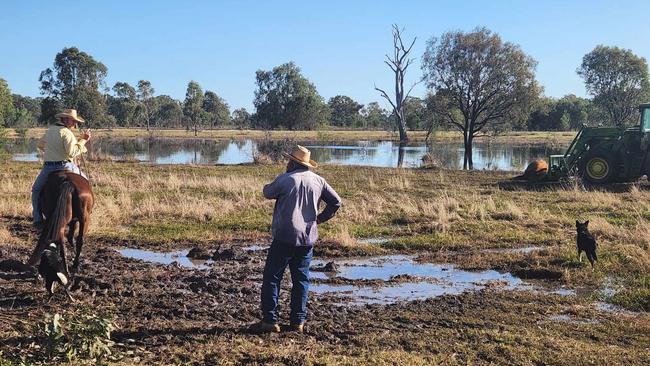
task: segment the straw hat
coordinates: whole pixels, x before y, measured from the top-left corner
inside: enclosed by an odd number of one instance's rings
[[[299,164],[303,165],[310,168],[317,168],[318,164],[313,160],[310,159],[311,152],[306,148],[298,144],[290,154],[284,153],[285,156]]]
[[[78,115],[76,110],[74,109],[65,109],[64,111],[55,115],[56,118],[60,118],[67,117],[71,118],[80,123],[84,123],[85,121],[84,119],[79,116]]]

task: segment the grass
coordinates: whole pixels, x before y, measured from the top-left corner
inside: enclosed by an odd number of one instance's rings
[[[117,128],[113,129],[93,129],[93,136],[98,137],[127,138],[142,137],[204,139],[266,139],[281,140],[290,139],[294,140],[325,141],[368,140],[399,140],[399,135],[395,132],[379,130],[324,130],[302,131],[275,130],[271,131],[255,130],[234,130],[220,129],[199,131],[196,137],[193,131],[187,131],[183,129],[159,129],[147,131],[141,128]],[[576,132],[518,131],[513,131],[494,136],[477,137],[478,141],[495,142],[510,142],[530,144],[544,143],[548,145],[565,146],[575,137]],[[40,127],[19,131],[12,129],[7,129],[7,137],[12,138],[38,138],[44,134],[45,128]],[[456,131],[437,131],[431,135],[431,139],[435,141],[453,140],[462,141],[462,134]],[[413,141],[423,141],[426,136],[426,131],[409,131],[409,138]]]
[[[531,254],[530,261],[560,271],[574,271],[580,275],[566,276],[569,281],[579,282],[592,273],[574,259],[575,220],[589,219],[591,231],[599,238],[601,258],[595,272],[624,277],[632,287],[639,283],[638,276],[650,267],[650,188],[645,182],[623,187],[623,192],[578,189],[574,187],[554,188],[548,190],[504,189],[500,183],[508,179],[511,174],[496,172],[473,172],[328,166],[318,171],[341,193],[344,203],[337,217],[320,228],[322,241],[346,248],[355,246],[358,238],[378,236],[390,238],[383,249],[424,252],[433,257],[448,251],[462,252],[471,267],[510,267],[515,258],[488,256],[473,258],[480,249],[512,247],[542,246],[553,255],[549,258],[538,258]],[[147,166],[130,163],[97,163],[90,168],[97,200],[91,227],[93,236],[165,242],[184,240],[203,241],[235,238],[252,239],[268,238],[273,202],[262,198],[261,187],[284,169],[278,165],[211,167],[181,166]],[[0,214],[4,217],[27,216],[30,211],[30,186],[38,170],[37,164],[10,162],[0,176]],[[631,307],[644,303],[644,292],[634,292]],[[7,229],[1,228],[0,237],[8,239]]]
[[[467,269],[496,269],[518,273],[549,272],[562,274],[559,282],[571,288],[602,287],[611,280],[620,285],[620,292],[601,298],[629,309],[648,311],[650,295],[650,185],[646,182],[587,191],[574,186],[554,186],[540,191],[502,184],[513,174],[505,172],[469,172],[428,169],[401,169],[325,166],[317,171],[342,195],[343,206],[334,220],[319,227],[322,241],[317,245],[316,255],[370,255],[392,253],[416,253],[424,260],[453,263]],[[283,334],[280,338],[255,337],[233,333],[225,336],[191,335],[194,344],[164,346],[169,363],[350,364],[542,364],[557,362],[580,364],[629,362],[640,363],[648,351],[638,347],[647,328],[647,317],[633,323],[609,314],[606,322],[590,324],[548,322],[547,316],[570,311],[573,318],[590,319],[596,311],[579,300],[543,297],[533,293],[508,292],[508,296],[486,292],[455,297],[451,296],[383,310],[362,310],[367,320],[362,330],[354,324],[342,325],[341,337],[326,342],[307,335],[301,338]],[[162,249],[179,248],[185,242],[208,247],[221,240],[269,240],[273,202],[261,197],[262,186],[284,170],[280,165],[207,166],[150,166],[133,163],[99,162],[88,167],[97,201],[93,215],[90,245],[97,239],[128,241],[138,246],[157,245]],[[13,237],[12,224],[30,215],[30,186],[39,169],[35,163],[8,162],[0,174],[0,240],[4,245],[29,246],[28,239]],[[600,260],[593,271],[586,262],[579,263],[575,251],[575,219],[590,219],[590,230],[598,237]],[[522,248],[531,246],[543,248],[530,253],[495,252],[484,249]],[[359,243],[360,238],[384,237],[389,240],[380,244]],[[163,279],[170,275],[158,267],[146,276]],[[320,326],[329,327],[326,319],[318,319]],[[405,331],[404,324],[420,326]],[[634,353],[628,349],[628,342],[634,343]],[[160,324],[174,321],[163,317]]]

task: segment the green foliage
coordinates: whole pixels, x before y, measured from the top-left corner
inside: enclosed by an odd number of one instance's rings
[[[41,120],[46,122],[53,121],[57,108],[76,108],[80,115],[87,119],[89,125],[98,124],[105,119],[105,107],[104,98],[99,90],[104,84],[104,79],[107,74],[107,67],[96,60],[90,55],[74,47],[62,49],[55,57],[53,68],[48,68],[41,72],[39,79],[41,83],[40,91],[48,97],[43,100],[41,110]]]
[[[330,118],[330,125],[342,127],[358,127],[363,124],[360,112],[364,105],[358,103],[348,96],[338,95],[329,99],[328,104],[331,113]]]
[[[202,110],[204,95],[203,97],[203,92],[199,84],[195,81],[190,81],[187,88],[185,101],[183,107],[183,114],[187,122],[186,127],[189,131],[191,124],[195,127],[199,124],[203,113],[203,108]]]
[[[329,117],[329,109],[317,91],[315,86],[301,74],[300,70],[292,61],[274,68],[270,71],[257,70],[256,75],[257,89],[255,93],[254,105],[256,109],[254,121],[256,127],[268,129],[275,128],[284,128],[292,130],[304,129],[309,130],[326,123]]]
[[[181,103],[167,95],[155,96],[155,100],[156,110],[152,118],[154,125],[158,127],[176,127],[181,126],[183,114]]]
[[[428,130],[432,125],[434,121],[434,117],[432,111],[427,106],[425,101],[416,97],[410,97],[405,100],[404,106],[405,120],[408,130]]]
[[[578,97],[571,94],[563,97],[558,100],[551,98],[540,98],[528,118],[527,125],[528,130],[535,131],[556,131],[577,130],[584,124],[589,123],[593,116],[597,115],[593,110],[592,104],[590,100]]]
[[[584,79],[587,92],[592,95],[594,104],[608,115],[610,123],[617,126],[635,124],[638,117],[638,105],[650,96],[650,85],[648,73],[648,66],[645,58],[635,55],[631,50],[627,50],[616,47],[609,47],[600,45],[584,56],[582,63],[576,72]]]
[[[117,329],[114,319],[110,316],[92,314],[86,310],[77,313],[68,315],[65,320],[59,313],[53,315],[47,314],[44,320],[37,324],[34,331],[35,338],[41,341],[42,354],[36,355],[37,361],[57,362],[64,361],[90,361],[96,364],[105,362],[112,354],[111,347],[115,344],[110,338],[113,331]]]
[[[132,127],[136,125],[136,120],[139,102],[136,98],[136,90],[132,86],[125,82],[116,82],[113,87],[114,97],[109,97],[108,110],[109,114],[115,117],[118,125],[124,127]]]
[[[6,127],[27,128],[36,126],[40,117],[40,108],[41,98],[33,98],[16,94],[12,94],[12,98],[15,111],[13,119],[7,121]]]
[[[388,111],[384,109],[376,102],[371,102],[361,110],[361,114],[363,118],[363,127],[370,128],[379,128],[384,129],[388,128],[393,127],[393,123],[390,120],[390,115]]]
[[[233,110],[231,120],[235,127],[239,129],[244,129],[250,127],[252,122],[252,118],[249,112],[244,108],[241,108]]]
[[[206,117],[210,124],[210,128],[213,128],[215,126],[226,125],[230,124],[230,110],[228,104],[219,96],[215,93],[211,91],[205,91],[202,107]]]
[[[137,88],[137,96],[139,103],[139,114],[144,120],[146,124],[147,130],[149,129],[156,111],[157,105],[156,100],[154,97],[155,91],[150,82],[146,80],[139,80]]]
[[[454,31],[443,34],[439,39],[434,37],[429,40],[424,54],[422,67],[427,85],[437,100],[431,104],[448,125],[461,131],[465,137],[465,151],[464,168],[473,169],[472,154],[472,140],[477,134],[491,130],[500,131],[513,125],[517,127],[525,122],[530,110],[540,91],[535,79],[534,69],[537,63],[516,45],[509,42],[503,42],[499,35],[485,28],[477,28],[471,32]],[[453,110],[461,111],[462,118],[458,119]]]
[[[13,103],[12,95],[9,87],[6,81],[0,78],[0,126],[7,126],[14,116],[15,111]]]

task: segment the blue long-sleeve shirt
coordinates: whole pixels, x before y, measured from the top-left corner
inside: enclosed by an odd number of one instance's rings
[[[341,199],[331,186],[322,177],[306,169],[297,169],[279,176],[272,182],[264,186],[263,193],[266,199],[276,199],[272,223],[272,232],[274,241],[293,246],[312,246],[318,238],[317,224],[328,220],[333,217],[341,205]],[[325,202],[326,206],[322,213],[318,215],[318,205],[321,200]]]

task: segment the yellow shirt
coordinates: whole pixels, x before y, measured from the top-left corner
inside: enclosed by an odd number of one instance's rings
[[[39,140],[38,145],[39,150],[44,150],[44,162],[61,161],[71,161],[78,156],[86,152],[85,144],[87,140],[83,139],[77,140],[73,132],[68,128],[61,125],[55,124],[48,128],[44,136]]]

